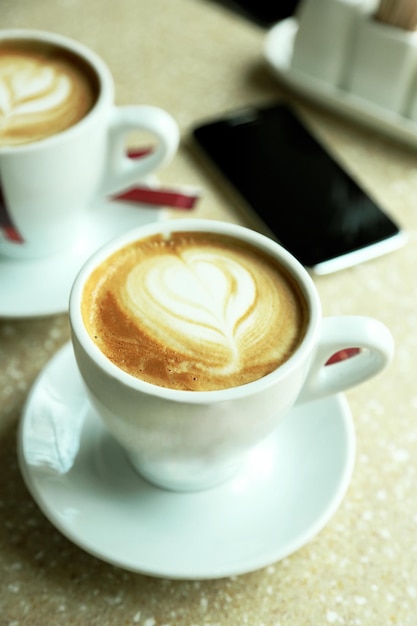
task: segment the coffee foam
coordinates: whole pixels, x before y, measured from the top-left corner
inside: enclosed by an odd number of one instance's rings
[[[209,390],[237,386],[262,377],[276,368],[292,354],[304,335],[306,323],[306,306],[298,288],[284,270],[256,251],[229,238],[197,233],[174,233],[169,240],[157,237],[132,244],[113,255],[93,272],[86,285],[83,298],[83,317],[89,333],[106,356],[125,371],[148,382],[176,389]]]
[[[54,47],[40,47],[34,43],[32,47],[26,43],[19,48],[17,43],[0,45],[0,146],[9,146],[29,143],[55,134],[69,128],[85,116],[92,107],[96,99],[96,81],[83,69],[82,61]]]

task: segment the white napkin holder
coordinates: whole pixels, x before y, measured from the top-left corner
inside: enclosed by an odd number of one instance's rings
[[[302,0],[297,12],[298,28],[295,38],[291,62],[293,69],[317,80],[350,93],[383,109],[417,122],[417,32],[408,31],[376,21],[374,14],[376,5],[374,0]]]

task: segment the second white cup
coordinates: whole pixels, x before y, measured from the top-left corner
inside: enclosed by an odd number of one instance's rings
[[[0,35],[0,112],[2,119],[0,126],[0,255],[26,259],[48,256],[71,246],[79,235],[83,217],[93,201],[124,190],[172,159],[178,147],[179,133],[176,122],[167,112],[154,106],[138,105],[116,107],[114,103],[114,85],[110,71],[100,57],[82,44],[57,34],[30,30],[3,30]],[[139,160],[133,161],[126,156],[126,139],[131,131],[145,131],[156,139],[155,149]]]

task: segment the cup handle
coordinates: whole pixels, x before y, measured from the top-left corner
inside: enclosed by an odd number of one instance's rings
[[[391,360],[394,352],[394,343],[391,333],[385,325],[372,318],[356,316],[325,317],[322,322],[319,340],[308,373],[307,378],[297,402],[310,401],[328,395],[336,394],[361,383],[374,376],[386,367]],[[338,352],[349,348],[359,348],[358,353],[351,357],[331,364],[327,364],[330,358]]]
[[[177,150],[179,142],[179,132],[178,125],[170,115],[165,111],[156,107],[144,105],[136,105],[134,106],[114,107],[111,116],[109,131],[109,141],[107,157],[107,163],[103,179],[101,192],[104,196],[117,193],[133,185],[165,163],[170,162]],[[158,141],[154,149],[148,154],[137,160],[130,159],[126,154],[126,137],[133,131],[144,131],[155,136]]]

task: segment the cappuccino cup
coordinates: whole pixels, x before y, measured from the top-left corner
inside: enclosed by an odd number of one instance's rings
[[[178,147],[179,135],[177,124],[167,112],[156,107],[144,105],[115,106],[113,81],[110,71],[100,57],[80,43],[54,33],[19,29],[0,31],[0,256],[28,259],[47,256],[71,247],[80,235],[90,206],[96,201],[122,191],[145,177],[172,159]],[[133,131],[150,133],[155,140],[155,149],[135,162],[126,155],[126,138]]]
[[[209,220],[183,219],[149,225],[126,233],[96,251],[79,272],[71,289],[69,312],[74,353],[90,402],[140,475],[157,486],[176,491],[203,490],[227,480],[236,472],[249,452],[273,432],[295,404],[339,393],[376,375],[388,364],[394,351],[391,332],[378,320],[358,316],[322,317],[319,296],[310,275],[293,256],[271,239],[242,226]],[[353,348],[356,355],[346,360],[327,364],[336,353]]]

